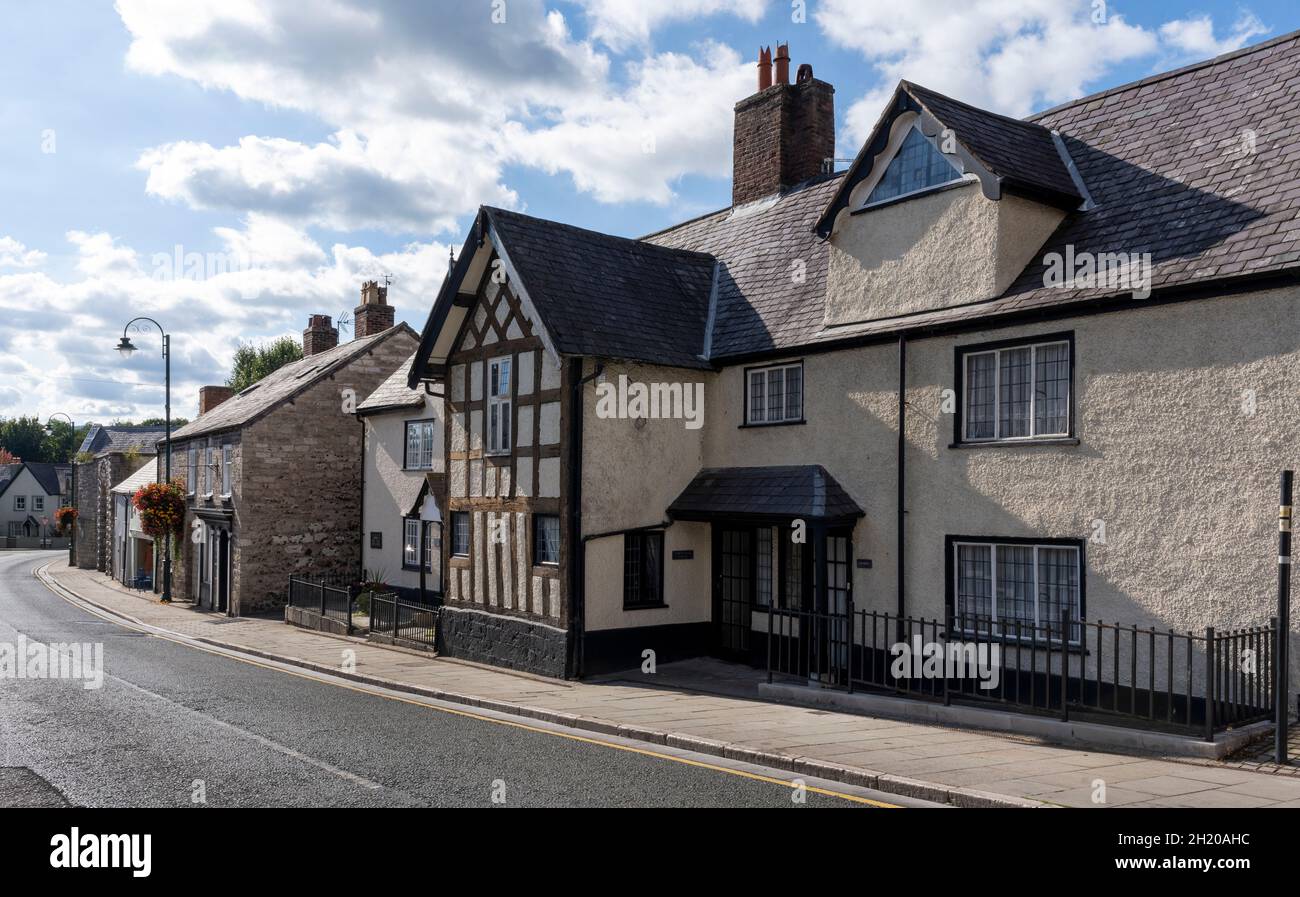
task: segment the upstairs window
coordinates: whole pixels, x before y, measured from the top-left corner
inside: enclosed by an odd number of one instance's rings
[[[204,480],[204,494],[210,497],[215,490],[216,486],[216,459],[215,448],[208,445],[205,449]]]
[[[961,174],[917,128],[912,127],[868,197],[865,206],[883,202],[961,179]]]
[[[40,495],[36,495],[32,497],[32,510],[35,512],[43,512],[45,509],[45,497]]]
[[[190,495],[194,495],[198,490],[198,455],[197,448],[193,445],[188,446],[188,464],[187,491]]]
[[[487,452],[492,453],[508,453],[511,449],[511,358],[499,358],[489,362],[488,404],[487,408],[488,428]]]
[[[14,495],[14,504],[13,506],[15,511],[26,511],[26,503],[27,497],[24,495]]]
[[[230,496],[232,493],[233,477],[233,446],[229,444],[222,445],[221,479],[223,496]]]
[[[406,443],[405,468],[412,470],[428,470],[434,467],[434,420],[406,421]]]
[[[746,369],[746,414],[745,421],[747,425],[759,425],[798,422],[803,420],[803,390],[802,361],[792,364]]]
[[[1068,339],[1046,342],[1025,342],[985,349],[974,348],[961,351],[959,361],[964,382],[962,442],[1005,441],[1038,438],[1061,438],[1070,436],[1071,366],[1071,345]]]

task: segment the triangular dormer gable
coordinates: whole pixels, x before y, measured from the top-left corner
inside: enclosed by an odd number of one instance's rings
[[[1003,294],[1071,211],[1086,209],[1086,193],[1058,136],[1042,126],[986,112],[904,81],[900,84],[877,125],[822,214],[814,231],[829,242],[829,264],[823,322],[826,327],[856,324],[988,300]]]
[[[843,178],[842,183],[816,225],[816,233],[827,238],[837,226],[841,212],[852,212],[868,203],[871,191],[858,189],[865,181],[869,184],[883,179],[909,137],[913,152],[919,150],[914,130],[956,171],[979,182],[985,197],[997,201],[1007,189],[1025,198],[1068,211],[1084,208],[1087,193],[1059,137],[1043,126],[998,115],[955,100],[906,81],[901,81],[871,134]],[[945,186],[945,182],[908,193],[912,196]]]

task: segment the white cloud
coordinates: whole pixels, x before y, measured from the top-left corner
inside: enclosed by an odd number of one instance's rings
[[[33,249],[28,249],[24,244],[9,236],[0,236],[0,268],[30,268],[38,266],[46,259],[46,253]]]
[[[1268,33],[1269,29],[1258,17],[1249,12],[1243,12],[1234,24],[1226,38],[1215,38],[1213,21],[1207,14],[1167,22],[1160,26],[1160,38],[1168,45],[1193,59],[1209,58],[1239,49],[1247,44],[1252,38]]]
[[[150,348],[123,362],[112,348],[128,319],[140,314],[156,318],[172,334],[173,413],[193,417],[200,385],[224,382],[232,354],[240,342],[265,342],[285,334],[298,339],[309,314],[352,315],[362,281],[392,275],[389,297],[397,317],[419,328],[445,271],[448,246],[438,243],[413,243],[393,252],[377,254],[365,248],[343,244],[323,248],[304,232],[263,216],[249,215],[241,228],[216,228],[216,235],[227,252],[251,258],[250,267],[161,264],[175,252],[188,259],[184,247],[139,253],[110,233],[68,232],[81,280],[60,280],[36,270],[0,275],[0,357],[7,361],[3,382],[22,384],[20,409],[6,398],[0,406],[0,414],[75,412],[79,419],[111,420],[115,417],[161,416],[157,336],[144,334],[140,345]]]
[[[202,4],[181,21],[153,0],[120,0],[118,7],[132,37],[127,63],[140,73],[177,75],[246,99],[308,112],[335,129],[328,139],[315,144],[251,134],[228,146],[181,140],[150,148],[138,160],[151,194],[197,208],[265,213],[302,226],[348,230],[366,228],[418,234],[447,232],[480,204],[518,206],[520,197],[503,182],[507,165],[571,175],[578,187],[605,201],[670,201],[676,180],[688,173],[727,174],[732,103],[750,89],[740,74],[748,70],[730,49],[704,43],[691,53],[640,56],[612,77],[610,59],[588,39],[575,39],[563,15],[534,0],[510,0],[505,23],[493,24],[490,7],[471,4],[432,7],[397,2],[363,7],[339,0],[320,8],[286,0],[249,5]],[[752,21],[762,12],[757,0],[676,0],[664,7],[599,2],[590,9],[596,28],[612,42],[617,23],[639,36],[664,23],[696,14],[729,12]],[[656,153],[641,156],[642,134],[653,133]]]
[[[814,18],[831,42],[856,51],[872,63],[882,76],[880,86],[850,106],[846,115],[848,130],[844,145],[855,151],[873,126],[897,81],[904,78],[978,106],[1020,117],[1038,108],[1082,95],[1089,84],[1116,64],[1149,55],[1157,50],[1156,36],[1111,12],[1102,24],[1092,21],[1092,5],[1086,0],[972,0],[958,5],[940,0],[915,0],[906,4],[860,3],[849,0],[823,0]]]

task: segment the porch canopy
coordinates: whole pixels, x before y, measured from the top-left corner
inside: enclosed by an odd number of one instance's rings
[[[830,474],[820,465],[707,468],[701,470],[668,508],[669,517],[676,520],[707,521],[742,521],[778,523],[796,519],[827,526],[851,525],[866,514]]]

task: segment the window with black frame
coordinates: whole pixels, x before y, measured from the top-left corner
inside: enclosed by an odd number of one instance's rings
[[[624,534],[624,608],[654,607],[663,605],[663,555],[664,535],[661,530]]]
[[[534,516],[534,544],[533,548],[534,564],[540,566],[555,566],[559,564],[560,546],[560,526],[559,517],[555,515],[538,514]]]
[[[464,557],[469,556],[470,542],[470,526],[469,513],[465,511],[454,511],[451,516],[452,530],[452,539],[451,552],[453,556]]]

